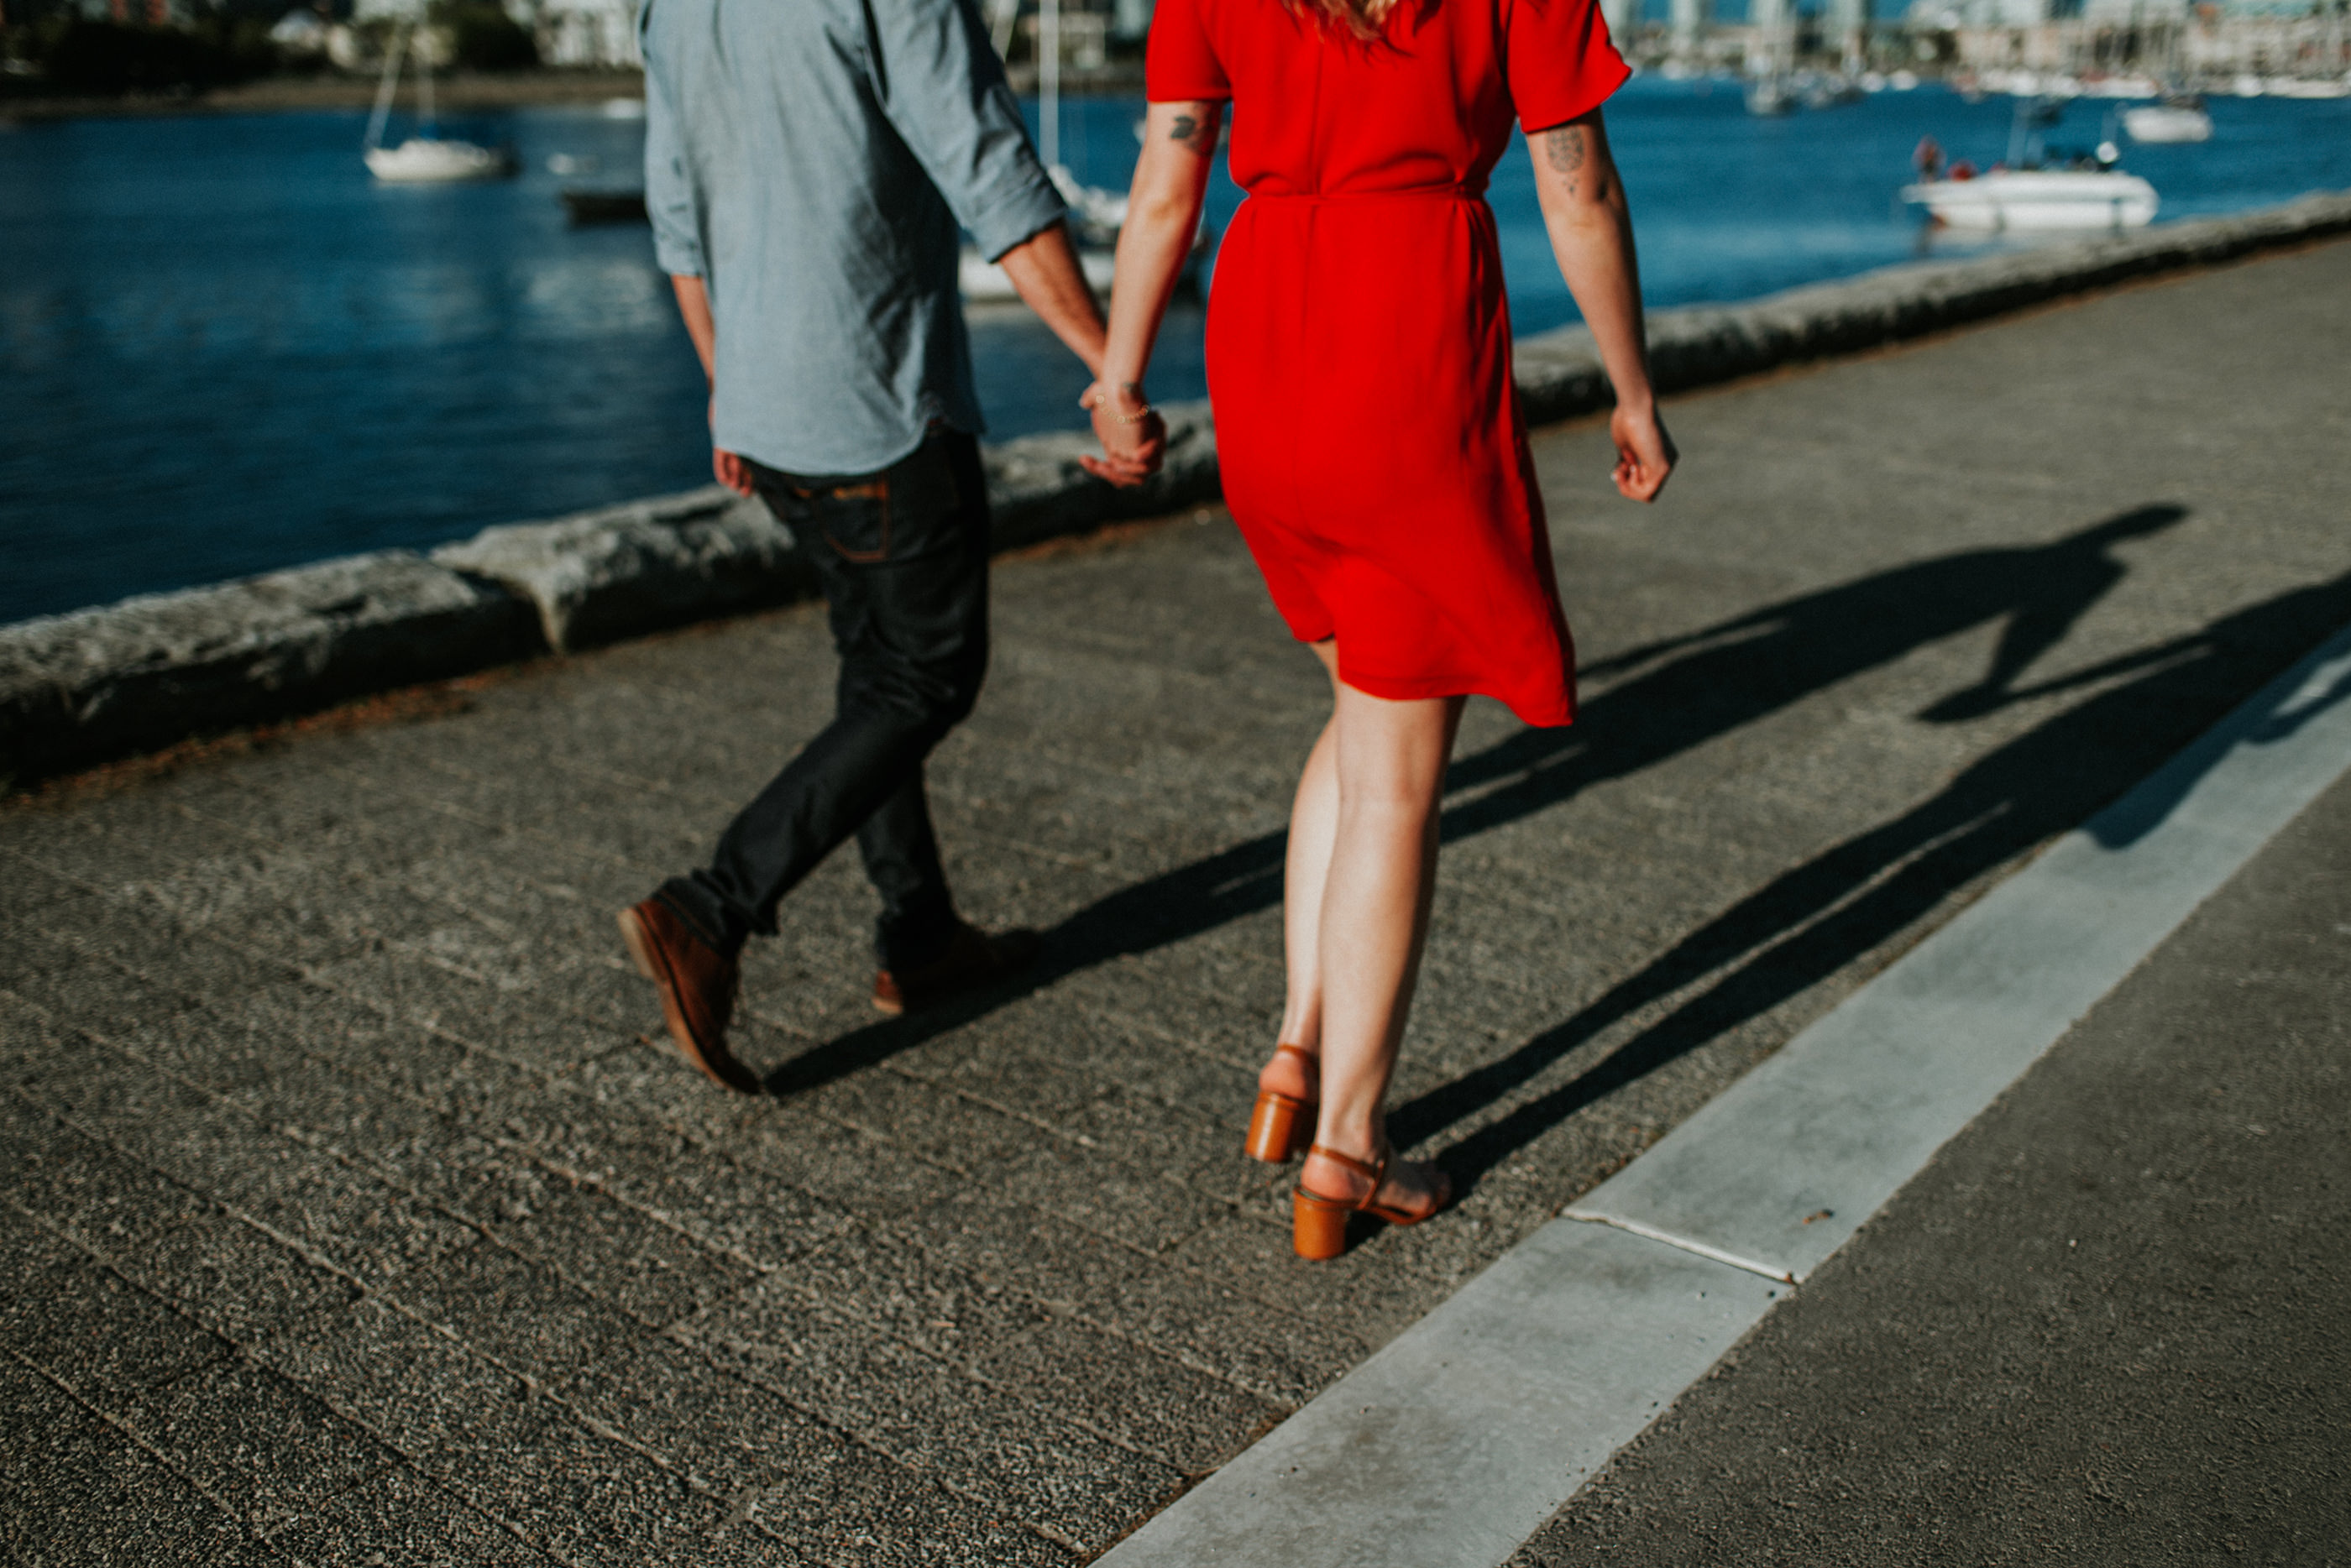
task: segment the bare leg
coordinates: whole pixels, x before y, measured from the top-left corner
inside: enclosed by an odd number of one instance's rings
[[[1278,1040],[1318,1053],[1322,1028],[1321,923],[1324,892],[1339,817],[1339,786],[1335,752],[1336,711],[1311,750],[1294,799],[1286,854],[1284,889],[1286,1002]],[[1317,1089],[1312,1071],[1291,1055],[1275,1056],[1259,1075],[1259,1088],[1297,1099],[1313,1098]],[[1336,703],[1335,643],[1328,640],[1311,647],[1330,672]]]
[[[1322,1082],[1317,1142],[1364,1160],[1374,1158],[1384,1136],[1383,1105],[1406,1020],[1426,933],[1433,887],[1443,774],[1464,702],[1458,697],[1392,702],[1342,685],[1331,733],[1340,803],[1319,923]],[[1434,1174],[1418,1166],[1398,1165],[1392,1170],[1383,1201],[1408,1209],[1424,1206],[1434,1191]],[[1332,1161],[1311,1158],[1301,1180],[1309,1189],[1335,1198],[1362,1192],[1362,1179]]]

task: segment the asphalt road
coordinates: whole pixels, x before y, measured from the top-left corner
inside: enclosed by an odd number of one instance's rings
[[[2245,1563],[2315,1564],[2351,1561],[2351,777],[2303,814],[1720,1366],[1576,1498],[1513,1561],[1513,1568],[1576,1564]]]

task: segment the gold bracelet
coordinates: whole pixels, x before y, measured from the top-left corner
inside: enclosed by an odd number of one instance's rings
[[[1129,415],[1119,412],[1111,400],[1113,389],[1107,383],[1096,382],[1101,393],[1094,401],[1097,405],[1108,407],[1113,420],[1123,425],[1130,426],[1143,422],[1156,411],[1146,400],[1136,413]],[[1140,396],[1139,386],[1136,389]]]

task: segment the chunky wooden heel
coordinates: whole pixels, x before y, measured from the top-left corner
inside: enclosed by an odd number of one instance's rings
[[[1316,1099],[1294,1097],[1260,1090],[1256,1099],[1244,1149],[1249,1157],[1267,1163],[1282,1164],[1302,1152],[1311,1141],[1318,1107]],[[1294,1044],[1278,1044],[1275,1054],[1290,1054],[1304,1060],[1311,1078],[1319,1075],[1319,1060],[1311,1054]]]
[[[1344,1250],[1346,1225],[1356,1206],[1350,1202],[1335,1201],[1310,1192],[1301,1186],[1293,1189],[1293,1246],[1298,1257],[1312,1261],[1325,1261],[1338,1257]]]
[[[1434,1199],[1426,1209],[1416,1212],[1394,1209],[1376,1200],[1391,1162],[1392,1150],[1383,1137],[1376,1161],[1367,1162],[1315,1142],[1307,1153],[1332,1160],[1367,1179],[1368,1185],[1361,1198],[1335,1198],[1308,1189],[1302,1178],[1293,1189],[1293,1245],[1298,1257],[1319,1262],[1337,1257],[1343,1251],[1346,1223],[1350,1215],[1360,1211],[1396,1226],[1415,1225],[1447,1208],[1453,1193],[1449,1179],[1441,1171],[1436,1172]]]

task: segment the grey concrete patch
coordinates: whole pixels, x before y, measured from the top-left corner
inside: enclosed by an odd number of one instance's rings
[[[2054,1042],[2351,762],[2351,630],[2296,665],[2145,782],[1986,897],[1568,1211],[1571,1216],[1614,1225],[1799,1281],[1834,1252],[1940,1147]]]
[[[1144,1568],[1150,1564],[1346,1563],[1366,1568],[1487,1568],[1502,1559],[1686,1384],[1698,1377],[1771,1309],[1775,1288],[1752,1275],[1603,1229],[1556,1221],[1520,1244],[1444,1304],[1101,1560],[1110,1568]]]

